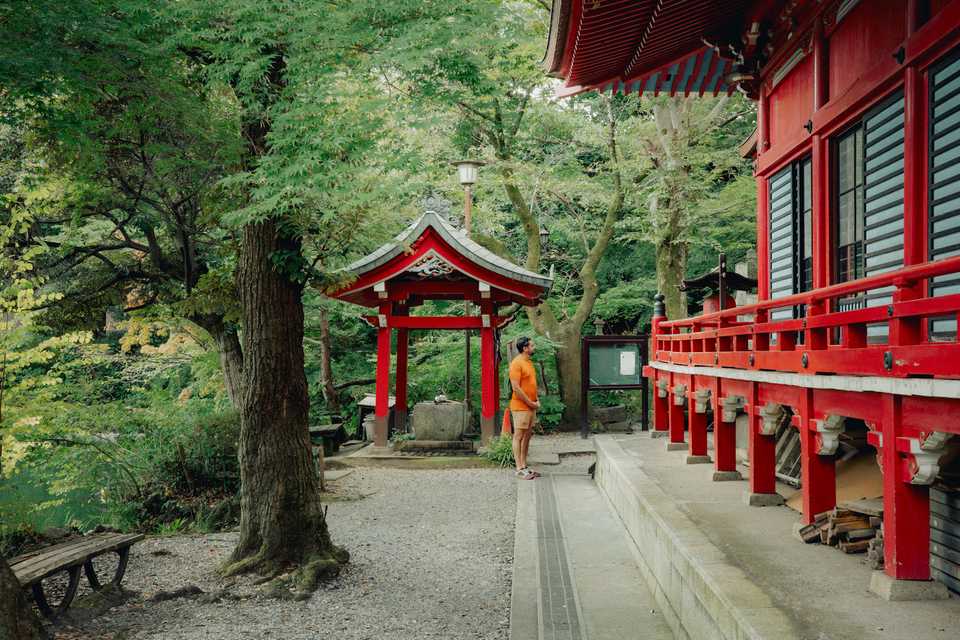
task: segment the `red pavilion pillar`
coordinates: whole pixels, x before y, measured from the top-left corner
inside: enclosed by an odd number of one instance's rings
[[[481,444],[486,445],[494,435],[497,409],[497,383],[495,332],[494,324],[495,320],[493,303],[484,300],[480,305],[481,317],[481,327],[480,331],[481,345]]]
[[[388,438],[390,371],[390,365],[391,355],[390,351],[391,333],[388,323],[390,317],[389,308],[382,304],[379,317],[380,323],[377,338],[377,357],[375,399],[374,447],[387,447]]]
[[[408,408],[408,363],[409,341],[409,329],[397,329],[397,335],[395,381],[395,427],[402,431],[406,431]]]

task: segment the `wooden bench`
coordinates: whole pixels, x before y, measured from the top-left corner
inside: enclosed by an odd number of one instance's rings
[[[125,573],[131,546],[143,538],[142,534],[97,533],[11,558],[9,565],[23,588],[31,587],[36,605],[46,617],[53,618],[61,614],[70,606],[77,592],[82,568],[92,589],[96,591],[102,588],[93,566],[93,558],[113,552],[120,558],[111,584],[119,585]],[[68,587],[57,607],[52,607],[47,600],[42,580],[62,571],[69,575]]]

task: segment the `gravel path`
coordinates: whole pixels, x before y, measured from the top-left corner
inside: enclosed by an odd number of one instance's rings
[[[335,638],[339,640],[508,639],[516,492],[515,480],[509,471],[474,469],[426,471],[358,469],[336,484],[338,492],[368,496],[360,500],[331,502],[328,515],[333,539],[350,550],[352,558],[344,573],[304,602],[281,601],[262,596],[249,578],[224,583],[213,573],[228,554],[237,538],[235,533],[148,539],[135,546],[124,586],[141,594],[83,626],[87,638],[122,638],[142,640],[263,639]],[[157,602],[146,601],[155,593],[179,588],[192,583],[207,593],[225,589],[241,598],[206,604],[196,597]],[[77,637],[65,629],[63,637]]]

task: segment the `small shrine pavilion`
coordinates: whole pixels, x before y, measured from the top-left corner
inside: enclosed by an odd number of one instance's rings
[[[464,231],[456,227],[442,214],[430,209],[390,242],[343,269],[351,279],[350,284],[326,293],[331,297],[377,310],[362,318],[378,330],[374,447],[387,447],[392,332],[396,331],[395,407],[399,424],[405,421],[408,406],[407,381],[409,334],[411,330],[479,330],[481,346],[481,439],[485,444],[494,434],[499,397],[497,336],[499,331],[511,318],[499,315],[501,307],[514,303],[529,307],[543,302],[552,284],[552,278],[531,272],[500,257],[469,238]],[[461,300],[472,303],[477,315],[418,316],[413,310],[428,300]]]

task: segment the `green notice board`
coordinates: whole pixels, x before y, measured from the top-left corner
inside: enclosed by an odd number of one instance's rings
[[[637,385],[641,384],[641,359],[640,344],[635,343],[598,343],[589,345],[589,369],[590,379],[588,383],[592,386]]]

